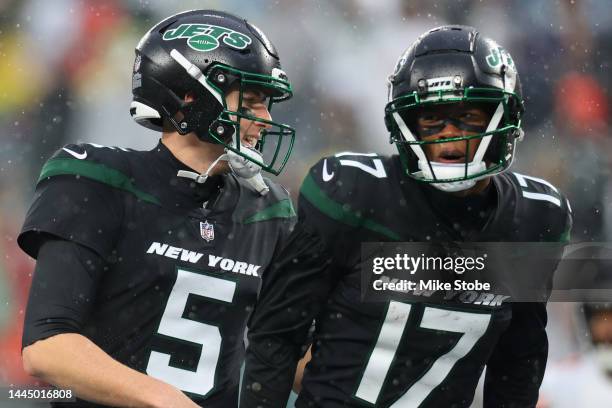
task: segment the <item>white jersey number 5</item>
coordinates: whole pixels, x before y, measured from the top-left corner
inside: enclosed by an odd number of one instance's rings
[[[188,319],[182,317],[186,307],[188,296],[192,294],[225,302],[231,303],[236,289],[236,282],[178,269],[176,282],[168,299],[166,307],[159,326],[158,333],[168,336],[202,345],[202,350],[196,371],[187,370],[170,366],[171,355],[154,351],[151,352],[146,371],[150,375],[174,386],[183,391],[204,396],[214,388],[215,373],[220,354],[222,338],[218,327]]]

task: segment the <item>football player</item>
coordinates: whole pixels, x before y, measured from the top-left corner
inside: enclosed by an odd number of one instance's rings
[[[547,358],[546,312],[544,303],[503,303],[497,307],[459,302],[451,303],[361,302],[361,242],[407,241],[430,242],[467,241],[533,242],[567,240],[572,220],[566,198],[553,186],[544,180],[507,171],[515,156],[515,144],[522,138],[521,121],[523,102],[516,67],[507,51],[469,26],[444,26],[425,33],[401,56],[389,81],[389,101],[385,110],[385,121],[400,155],[385,158],[372,153],[341,153],[323,159],[311,169],[301,186],[297,226],[263,280],[262,291],[249,325],[249,341],[240,407],[281,407],[288,393],[304,339],[314,318],[312,357],[305,371],[296,407],[469,407],[480,376],[486,366],[484,401],[486,407],[534,407]]]
[[[276,49],[262,31],[242,18],[219,11],[195,10],[173,15],[154,26],[138,43],[132,77],[133,97],[130,112],[137,123],[163,133],[159,144],[152,151],[136,151],[90,144],[64,146],[43,166],[35,196],[18,241],[22,249],[37,260],[25,320],[23,339],[24,369],[55,386],[72,389],[79,399],[79,406],[182,407],[200,406],[226,408],[238,405],[239,374],[244,355],[244,330],[259,289],[261,276],[295,221],[295,213],[285,189],[260,175],[261,168],[278,175],[287,160],[295,136],[292,127],[273,122],[269,112],[273,104],[290,98],[293,91],[280,65]],[[269,147],[274,154],[270,159],[263,154]]]

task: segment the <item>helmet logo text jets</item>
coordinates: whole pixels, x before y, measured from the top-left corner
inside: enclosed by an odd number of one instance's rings
[[[495,68],[502,64],[513,67],[514,65],[513,61],[509,54],[501,47],[491,48],[491,52],[486,58],[487,63],[490,67]]]
[[[427,79],[427,90],[431,92],[434,91],[438,91],[442,90],[443,91],[450,90],[454,89],[453,81],[454,77],[450,76],[446,76],[448,77],[443,77]]]
[[[87,156],[87,151],[85,151],[82,153],[78,153],[65,147],[62,149],[77,159],[82,160],[86,158]]]
[[[206,24],[182,24],[177,27],[166,31],[163,35],[163,40],[167,41],[172,40],[187,38],[187,43],[193,50],[205,52],[215,50],[220,45],[219,41],[223,36],[223,42],[229,46],[241,50],[247,47],[252,41],[250,37],[246,35],[228,28]]]
[[[323,163],[322,178],[324,182],[327,182],[333,178],[334,174],[334,172],[329,173],[327,167],[327,159],[325,159]]]

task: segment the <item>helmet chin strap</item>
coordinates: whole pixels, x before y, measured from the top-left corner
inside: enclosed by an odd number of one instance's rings
[[[429,162],[431,165],[431,170],[427,162],[423,163],[420,160],[418,164],[421,170],[421,174],[426,179],[438,179],[453,178],[457,177],[457,174],[465,174],[465,163],[451,163]],[[432,186],[444,192],[454,192],[463,191],[472,188],[476,183],[479,180],[475,178],[473,179],[469,179],[444,183],[431,183]],[[482,172],[486,170],[486,164],[482,161],[473,161],[468,164],[467,173],[468,177]]]
[[[226,148],[225,153],[220,156],[210,165],[206,171],[200,174],[191,171],[179,170],[177,176],[191,179],[200,184],[205,183],[209,176],[209,172],[222,160],[227,161],[231,171],[237,177],[242,179],[262,196],[266,195],[269,191],[269,187],[265,183],[261,174],[261,167],[255,163],[235,152]],[[240,152],[248,157],[260,161],[264,160],[261,153],[257,150],[241,144]],[[235,142],[233,142],[231,147],[235,146]]]
[[[209,176],[209,172],[222,160],[227,160],[227,154],[225,153],[220,156],[208,167],[206,171],[200,174],[196,172],[189,171],[185,170],[179,170],[177,174],[178,177],[183,177],[191,179],[195,181],[196,183],[201,184],[205,183]]]
[[[262,196],[266,195],[269,191],[269,187],[265,183],[261,174],[261,166],[250,160],[231,150],[226,149],[226,154],[228,163],[231,170],[236,176],[241,178],[246,182]],[[255,149],[241,144],[240,152],[250,158],[261,162],[263,161],[263,157],[261,153]]]

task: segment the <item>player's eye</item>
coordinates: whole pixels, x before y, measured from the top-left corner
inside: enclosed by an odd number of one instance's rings
[[[239,110],[240,113],[245,116],[256,116],[252,109],[248,108],[249,107],[242,106]]]
[[[253,91],[255,90],[251,91],[248,91],[243,94],[243,102],[250,105],[263,104],[267,105],[269,96],[264,93],[265,92],[257,91]]]
[[[482,115],[477,113],[471,112],[465,112],[461,114],[460,114],[457,119],[461,122],[468,125],[475,126],[482,126],[486,125],[486,118]]]
[[[437,115],[433,114],[424,114],[419,117],[417,121],[417,132],[421,137],[430,136],[434,135],[440,132],[444,128],[445,124],[441,117]]]
[[[442,122],[441,118],[437,115],[433,114],[426,114],[419,117],[418,122],[420,126],[426,127],[439,126]]]

